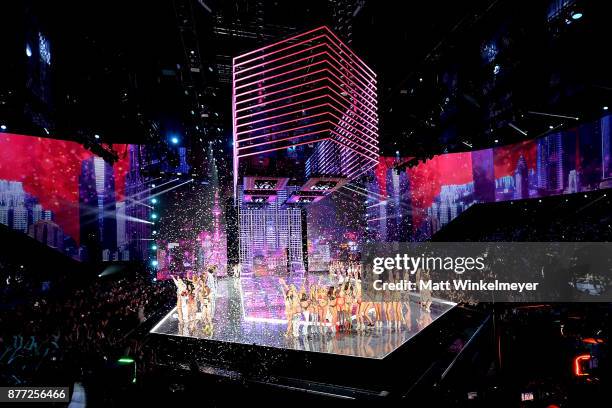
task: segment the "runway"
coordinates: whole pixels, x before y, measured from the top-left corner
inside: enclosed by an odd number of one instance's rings
[[[329,326],[322,335],[312,324],[302,322],[297,325],[296,335],[287,337],[285,333],[287,325],[284,315],[283,297],[277,277],[243,277],[241,278],[225,278],[218,281],[213,322],[212,327],[205,327],[199,322],[191,327],[179,324],[175,308],[153,327],[151,333],[182,337],[198,338],[214,341],[294,350],[318,353],[327,353],[346,356],[373,359],[383,359],[401,346],[454,307],[453,303],[441,301],[433,301],[429,313],[422,309],[414,299],[410,302],[410,327],[403,326],[401,330],[394,330],[386,327],[358,332],[332,332]],[[299,289],[303,278],[288,279],[288,283],[295,283]],[[405,304],[404,313],[408,310]]]

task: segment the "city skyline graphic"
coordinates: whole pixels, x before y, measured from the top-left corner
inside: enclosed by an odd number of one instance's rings
[[[368,227],[375,230],[380,241],[422,240],[428,238],[474,204],[534,198],[596,190],[610,181],[612,176],[610,134],[611,116],[607,115],[597,120],[563,131],[552,133],[540,138],[509,145],[475,151],[440,155],[399,173],[393,169],[396,158],[382,157],[375,171],[375,176],[369,186]],[[401,216],[404,227],[410,225],[409,231],[400,227],[401,235],[388,230],[397,224]],[[402,181],[401,193],[397,194],[397,184],[391,181],[393,177]]]
[[[471,206],[480,203],[535,198],[594,190],[611,184],[612,170],[610,134],[611,116],[607,115],[595,121],[529,141],[470,152],[444,154],[401,172],[394,170],[398,157],[382,157],[368,180],[351,184],[349,188],[363,192],[347,199],[364,198],[362,215],[357,204],[348,214],[342,214],[344,189],[308,209],[308,252],[312,269],[321,269],[335,258],[340,245],[370,241],[410,241],[427,239]],[[84,260],[94,256],[102,260],[125,260],[146,259],[149,253],[152,228],[148,223],[134,220],[149,220],[151,209],[137,203],[151,193],[146,178],[139,171],[146,146],[114,145],[121,159],[112,166],[74,142],[2,133],[0,141],[0,223],[30,236],[77,259]],[[265,244],[256,255],[266,255],[273,246]],[[299,260],[301,248],[296,239],[294,260]],[[285,265],[287,253],[278,253],[279,265]],[[213,230],[212,235],[200,237],[205,241],[218,241]],[[326,219],[323,223],[313,220],[318,214]],[[296,212],[295,226],[301,225]],[[252,225],[266,225],[259,220]],[[258,240],[246,241],[254,246]],[[302,235],[297,229],[294,236]]]
[[[0,223],[30,236],[78,260],[131,260],[144,258],[143,241],[151,235],[147,224],[136,220],[146,220],[150,210],[145,206],[135,204],[133,198],[142,193],[148,194],[144,178],[140,175],[136,152],[141,147],[133,145],[112,145],[120,154],[120,159],[112,166],[77,143],[68,141],[3,133],[0,137]]]

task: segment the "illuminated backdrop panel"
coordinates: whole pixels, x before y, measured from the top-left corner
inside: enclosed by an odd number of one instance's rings
[[[405,171],[408,179],[406,188],[410,192],[404,197],[397,197],[393,191],[393,185],[389,183],[395,160],[382,157],[375,171],[375,182],[370,185],[370,200],[381,204],[370,211],[368,225],[378,231],[382,231],[381,240],[394,241],[396,237],[389,233],[388,227],[393,216],[391,206],[403,208],[403,217],[411,217],[409,239],[426,239],[472,205],[478,203],[534,198],[587,191],[611,186],[607,164],[610,156],[610,115],[565,131],[553,133],[537,139],[478,151],[440,155]]]
[[[150,238],[148,223],[148,208],[134,203],[133,198],[148,193],[144,180],[140,175],[137,151],[140,147],[132,145],[113,145],[120,158],[114,165],[110,165],[78,143],[60,140],[4,133],[0,133],[0,223],[26,234],[77,259],[127,260],[141,258],[145,255],[142,248],[145,239]]]
[[[407,170],[397,171],[395,167],[402,159],[398,157],[380,157],[378,164],[361,186],[352,185],[353,191],[362,193],[348,196],[346,189],[340,189],[341,197],[331,196],[308,207],[309,260],[313,270],[327,270],[331,261],[343,258],[341,249],[354,242],[360,245],[367,240],[371,242],[396,242],[426,240],[474,204],[544,197],[554,195],[574,193],[612,187],[610,130],[612,116],[607,115],[598,120],[536,139],[513,144],[469,152],[442,154]],[[359,205],[365,198],[365,228],[359,225],[358,220],[361,215]],[[355,222],[349,223],[341,214],[349,214]]]

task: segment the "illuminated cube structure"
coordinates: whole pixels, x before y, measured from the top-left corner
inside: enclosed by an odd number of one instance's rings
[[[379,155],[376,74],[327,27],[319,27],[233,58],[233,94],[234,188],[243,176],[263,175],[248,170],[248,163],[269,153],[300,148],[300,155],[305,157],[302,176],[306,179],[320,177],[325,185],[327,177],[353,179],[365,173],[377,164]],[[300,190],[305,194],[315,193],[319,196],[330,193],[334,188],[322,190]],[[311,187],[323,184],[311,183]]]
[[[270,258],[274,253],[281,258],[274,264],[291,266],[306,260],[305,207],[320,200],[351,180],[359,177],[377,165],[379,157],[376,74],[327,27],[320,27],[234,57],[233,64],[232,109],[233,113],[234,189],[239,212],[240,256],[243,265],[255,267],[256,262],[272,262]]]

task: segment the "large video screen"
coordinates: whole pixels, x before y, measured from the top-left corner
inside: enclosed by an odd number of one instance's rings
[[[370,185],[370,191],[383,197],[374,200],[381,204],[374,209],[379,212],[378,217],[370,217],[369,226],[379,231],[381,241],[423,240],[429,237],[473,204],[491,202],[543,197],[552,195],[567,194],[598,189],[612,178],[611,159],[610,130],[611,116],[606,116],[598,120],[564,131],[552,133],[540,138],[515,144],[469,152],[440,155],[400,173],[393,170],[394,159],[382,158],[376,172],[375,182]],[[401,226],[398,219],[408,220]],[[394,227],[400,231],[394,234]]]
[[[113,149],[118,152],[119,160],[112,165],[75,142],[5,133],[0,133],[0,223],[12,229],[23,233],[78,260],[127,260],[142,259],[150,234],[147,206],[142,202],[148,194],[148,187],[139,173],[138,156],[139,145],[112,145]]]
[[[330,263],[347,259],[352,252],[357,254],[363,242],[401,242],[426,240],[472,205],[482,203],[516,200],[589,191],[612,185],[612,170],[610,134],[612,116],[608,115],[597,120],[563,131],[551,133],[543,137],[514,144],[474,151],[439,155],[404,171],[394,169],[401,160],[397,157],[381,157],[378,165],[368,179],[352,182],[330,196],[308,208],[308,241],[309,265],[311,270],[328,270]]]

